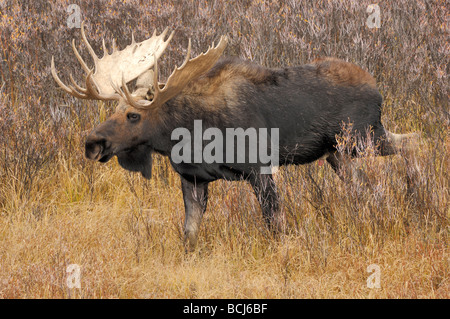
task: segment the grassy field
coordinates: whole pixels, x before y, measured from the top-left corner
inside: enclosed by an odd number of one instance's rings
[[[108,42],[114,36],[121,48],[131,41],[131,30],[139,41],[168,26],[177,31],[160,66],[164,77],[182,61],[188,38],[192,38],[193,53],[198,54],[221,35],[227,34],[231,40],[226,52],[271,67],[300,65],[320,56],[335,56],[357,64],[374,75],[384,100],[382,121],[388,130],[398,133],[419,132],[422,139],[413,152],[384,158],[370,157],[355,162],[369,177],[369,187],[343,183],[330,167],[318,163],[281,169],[275,176],[287,225],[285,232],[275,239],[266,229],[253,190],[244,182],[216,182],[211,184],[209,204],[201,227],[198,251],[185,254],[182,238],[184,211],[179,179],[166,159],[156,156],[151,181],[124,171],[115,159],[104,165],[84,159],[84,139],[92,129],[114,111],[114,104],[77,100],[60,91],[50,75],[50,62],[52,54],[64,81],[71,72],[79,80],[83,74],[69,46],[73,37],[80,44],[79,29],[67,27],[69,1],[2,1],[0,5],[0,55],[0,298],[450,298],[449,211],[450,124],[449,109],[449,11],[445,1],[379,1],[381,24],[380,29],[366,26],[368,1],[186,1],[79,1],[80,12],[95,51],[101,52],[101,37]],[[81,288],[69,288],[67,266],[79,264]],[[368,288],[372,274],[370,265],[379,266],[380,288]]]

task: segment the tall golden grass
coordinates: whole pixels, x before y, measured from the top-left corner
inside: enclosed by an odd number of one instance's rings
[[[68,29],[66,8],[72,1],[3,1],[0,5],[1,76],[0,93],[0,298],[448,298],[450,294],[449,269],[449,81],[448,9],[444,1],[411,1],[380,2],[381,28],[372,30],[366,26],[368,1],[197,1],[80,1],[81,13],[95,50],[101,53],[101,37],[116,37],[121,47],[129,43],[132,30],[138,41],[168,25],[177,31],[161,67],[168,74],[182,59],[188,38],[192,36],[194,53],[199,53],[224,33],[231,39],[227,54],[251,59],[263,65],[273,67],[303,64],[318,56],[331,55],[356,63],[373,74],[384,97],[383,122],[388,129],[398,133],[419,131],[423,138],[412,153],[383,158],[371,156],[353,162],[368,176],[368,186],[343,183],[330,167],[314,164],[282,168],[275,177],[287,226],[284,233],[275,239],[265,228],[257,202],[250,187],[244,182],[216,182],[211,185],[209,205],[201,227],[198,250],[185,255],[182,239],[184,212],[179,180],[166,159],[156,156],[152,179],[148,181],[121,169],[115,159],[104,166],[83,159],[83,142],[89,131],[113,111],[113,105],[73,99],[59,91],[50,74],[50,59],[53,54],[63,77],[72,72],[80,80],[82,73],[71,52],[70,41],[74,37],[79,45],[79,29]],[[68,288],[69,264],[79,264],[81,288]],[[368,288],[368,266],[374,264],[380,267],[380,288]]]

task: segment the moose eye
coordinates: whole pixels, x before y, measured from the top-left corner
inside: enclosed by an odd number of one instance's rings
[[[140,120],[140,114],[134,113],[129,113],[127,114],[127,118],[130,122],[134,123]]]

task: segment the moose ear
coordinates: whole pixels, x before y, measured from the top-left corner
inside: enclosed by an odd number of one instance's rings
[[[145,99],[149,101],[152,101],[154,97],[154,90],[153,86],[150,88],[149,88],[145,96]]]
[[[144,99],[148,101],[152,101],[153,100],[155,91],[154,86],[154,74],[153,70],[148,70],[142,74],[137,78],[136,85],[136,89],[133,93],[133,95],[142,97]]]
[[[121,153],[117,155],[119,164],[125,169],[130,171],[137,172],[141,172],[142,176],[147,179],[151,179],[152,167],[152,156],[151,158],[152,149],[149,147],[144,145],[140,145],[129,151],[125,153]]]

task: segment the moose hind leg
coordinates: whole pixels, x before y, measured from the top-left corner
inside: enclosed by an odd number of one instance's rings
[[[202,218],[207,206],[208,194],[208,183],[200,183],[202,184],[193,183],[181,177],[182,190],[185,209],[185,216],[184,233],[185,247],[187,251],[194,251],[197,243],[198,232]]]
[[[275,182],[271,174],[257,174],[249,179],[262,210],[263,217],[270,230],[276,232],[280,230],[281,224],[280,216],[279,211],[279,203],[277,191]]]

